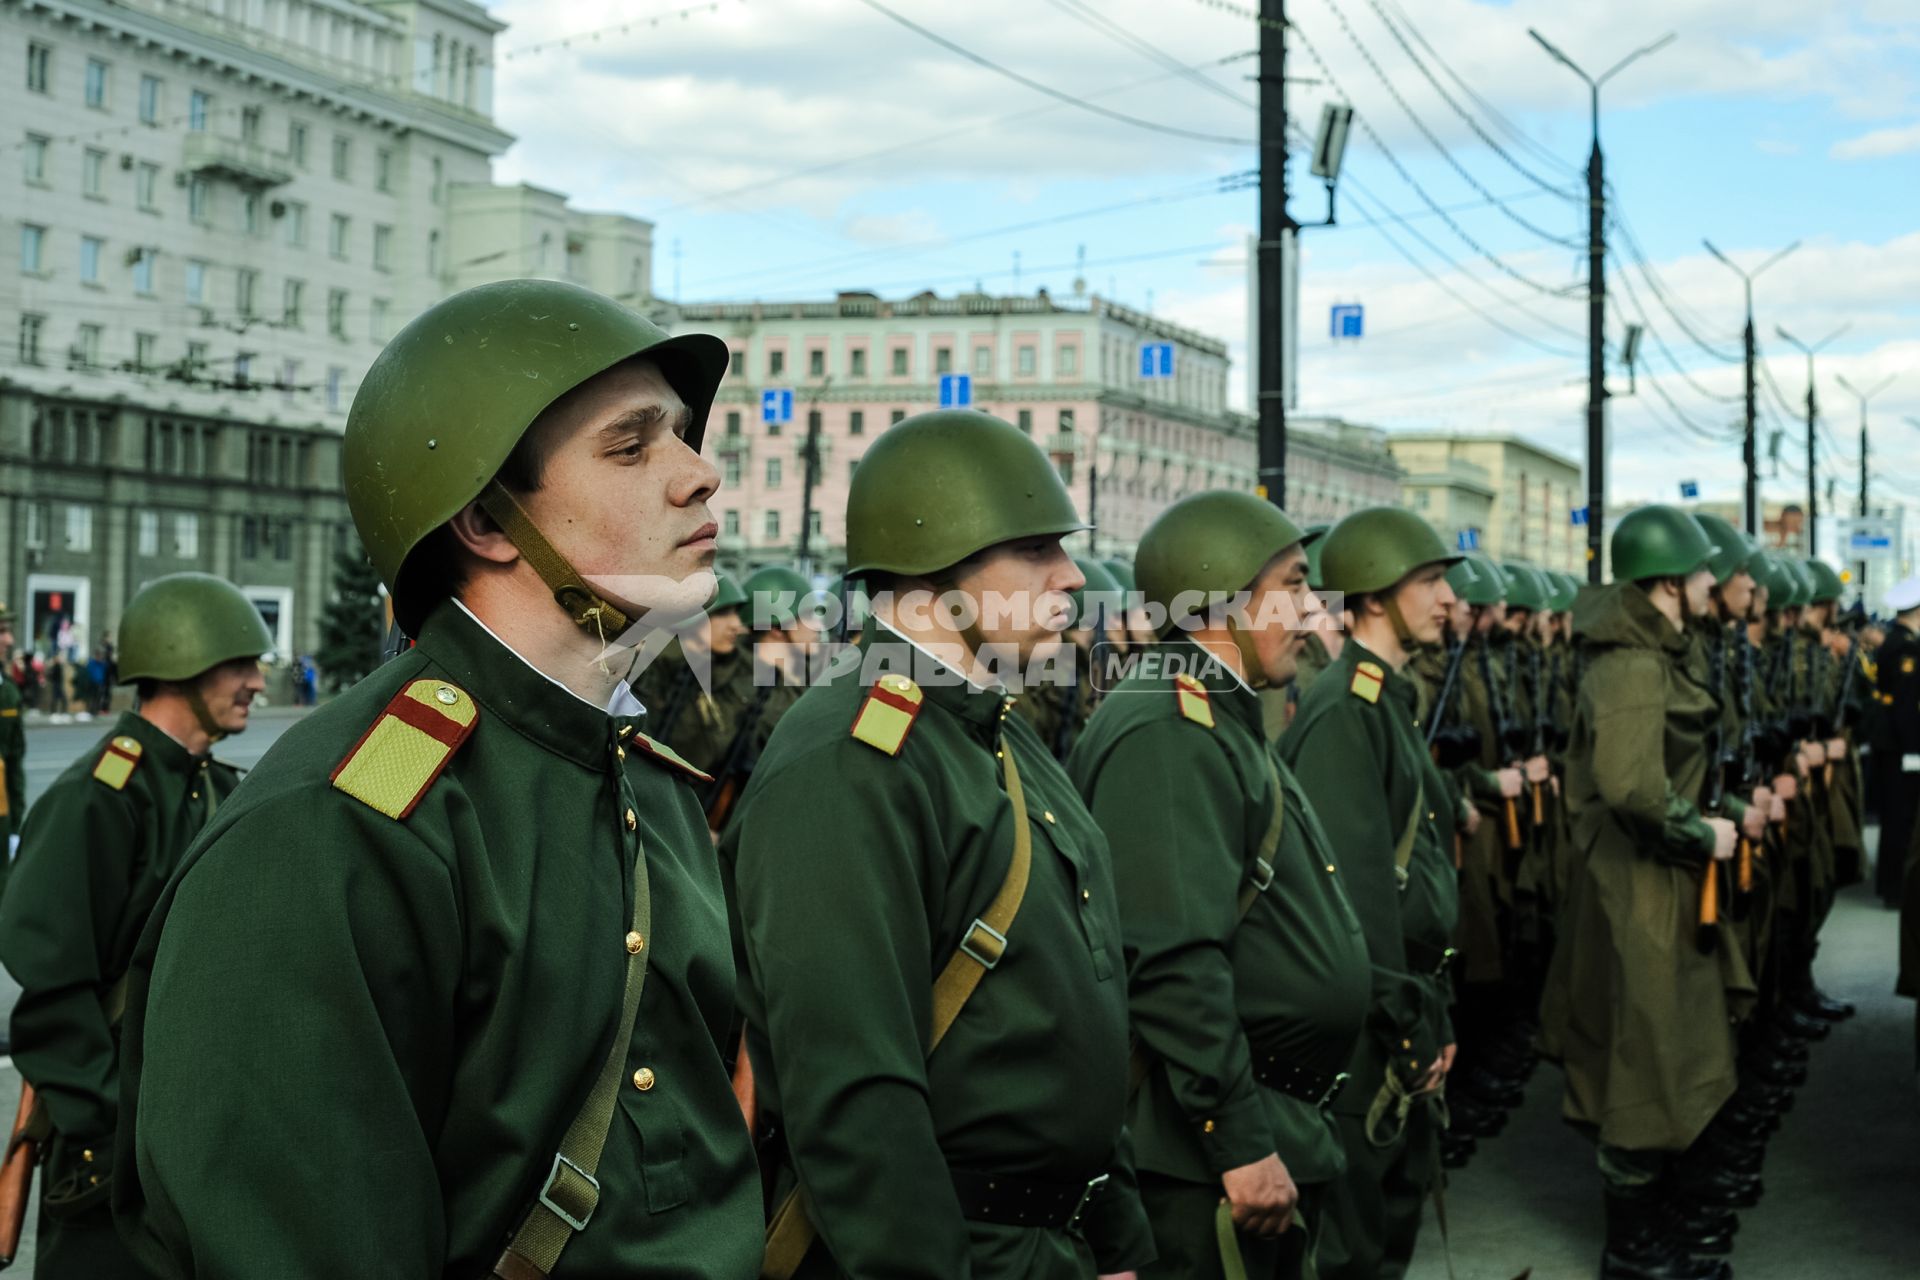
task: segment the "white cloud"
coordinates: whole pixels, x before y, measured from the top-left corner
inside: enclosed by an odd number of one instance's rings
[[[1912,124],[1875,130],[1836,143],[1828,152],[1833,158],[1843,160],[1878,159],[1920,151],[1920,120]]]

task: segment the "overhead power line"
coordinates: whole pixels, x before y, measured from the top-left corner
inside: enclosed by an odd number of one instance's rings
[[[1669,365],[1696,392],[1707,399],[1730,404],[1744,402],[1744,395],[1715,392],[1702,384],[1683,366],[1653,323],[1633,286],[1630,276],[1625,272],[1616,269],[1613,279],[1620,284],[1627,295],[1644,331]],[[1628,318],[1621,314],[1622,323]]]
[[[1698,330],[1706,326],[1683,316],[1671,290],[1663,284],[1618,206],[1618,193],[1608,186],[1609,220],[1628,252],[1629,257],[1642,276],[1653,295],[1683,333],[1704,352],[1725,363],[1740,363],[1744,359],[1741,354],[1720,349],[1700,336]]]
[[[1151,41],[1140,36],[1083,0],[1051,0],[1055,7],[1085,25],[1216,95],[1251,110],[1258,110],[1258,103],[1230,89],[1195,69],[1184,65]]]

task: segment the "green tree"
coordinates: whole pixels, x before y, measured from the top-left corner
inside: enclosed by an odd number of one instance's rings
[[[385,626],[385,611],[379,576],[358,541],[335,555],[332,594],[320,618],[321,642],[316,660],[328,688],[336,692],[358,681],[379,665]]]

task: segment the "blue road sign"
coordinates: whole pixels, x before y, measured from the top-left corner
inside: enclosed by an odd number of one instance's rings
[[[1330,316],[1330,333],[1334,339],[1358,339],[1363,336],[1364,326],[1364,307],[1359,304],[1336,304],[1331,307]]]
[[[1470,527],[1458,531],[1456,537],[1456,549],[1460,551],[1475,551],[1479,549],[1479,529]]]
[[[1849,550],[1857,552],[1890,551],[1893,545],[1891,536],[1856,533],[1849,539]]]
[[[1140,347],[1140,378],[1145,379],[1171,379],[1174,375],[1174,345],[1169,342],[1143,343]]]
[[[1679,484],[1680,494],[1683,500],[1698,500],[1699,490],[1697,482],[1692,480],[1681,480]]]
[[[793,421],[794,391],[790,388],[769,388],[763,391],[761,404],[763,422],[769,424],[783,424]]]
[[[939,376],[939,407],[944,408],[963,408],[972,406],[971,375],[964,373],[947,373]]]
[[[1584,506],[1570,509],[1570,524],[1574,526],[1584,526],[1588,524],[1588,508]]]

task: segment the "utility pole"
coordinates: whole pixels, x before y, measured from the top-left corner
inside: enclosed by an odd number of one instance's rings
[[[1806,432],[1807,508],[1805,523],[1805,555],[1810,558],[1815,555],[1817,524],[1817,475],[1816,452],[1817,408],[1814,369],[1814,356],[1851,328],[1849,322],[1811,346],[1798,340],[1781,326],[1776,325],[1776,332],[1782,339],[1802,352],[1807,360]]]
[[[1665,46],[1677,37],[1672,33],[1627,55],[1597,78],[1590,75],[1533,28],[1528,33],[1556,60],[1577,74],[1590,88],[1592,142],[1588,166],[1589,238],[1588,252],[1589,396],[1587,411],[1587,530],[1589,582],[1596,585],[1602,582],[1606,446],[1605,431],[1605,404],[1606,398],[1604,353],[1605,329],[1605,203],[1604,162],[1599,133],[1599,98],[1601,85],[1631,63]]]
[[[1259,44],[1259,129],[1260,159],[1259,238],[1256,251],[1257,301],[1257,379],[1258,493],[1277,506],[1286,501],[1286,415],[1284,381],[1283,286],[1283,246],[1292,224],[1288,211],[1287,168],[1286,21],[1284,0],[1261,0]]]
[[[1864,391],[1856,387],[1842,375],[1835,375],[1839,384],[1858,399],[1860,408],[1858,517],[1864,518],[1869,515],[1869,469],[1868,402],[1896,380],[1897,375],[1890,375],[1871,389]],[[1864,597],[1867,569],[1866,563],[1863,557],[1857,564],[1859,586]]]
[[[1757,346],[1753,314],[1752,293],[1753,279],[1797,249],[1801,242],[1797,240],[1771,257],[1750,273],[1740,268],[1708,240],[1702,240],[1708,251],[1742,278],[1745,290],[1745,324],[1743,335],[1745,369],[1743,459],[1745,474],[1744,499],[1744,528],[1748,534],[1757,537],[1761,532],[1758,497],[1756,418],[1757,414],[1756,362]]]
[[[803,493],[801,519],[797,553],[800,573],[811,577],[812,571],[810,548],[814,489],[818,481],[818,464],[822,416],[818,408],[820,400],[833,380],[828,374],[812,391],[809,401],[807,427],[802,448],[803,478]]]

